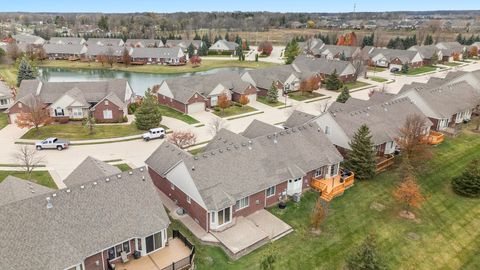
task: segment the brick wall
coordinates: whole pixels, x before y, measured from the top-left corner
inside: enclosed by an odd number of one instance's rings
[[[172,191],[171,186],[171,182],[166,179],[160,175],[150,168],[148,168],[151,177],[156,187],[171,199],[174,201],[177,201],[178,206],[184,208],[187,212],[194,220],[198,220],[200,226],[204,229],[208,231],[207,216],[207,211],[201,206],[192,199],[191,198],[191,203],[188,203],[186,199],[187,198],[186,194],[176,187]]]
[[[183,113],[186,113],[186,105],[178,101],[165,96],[161,94],[158,94],[158,100],[160,104],[165,105],[167,106]]]
[[[85,270],[99,270],[108,269],[106,263],[106,257],[104,261],[102,261],[102,257],[101,252],[87,258],[84,260]],[[99,263],[99,265],[97,267],[96,262],[97,260]],[[105,268],[101,265],[104,264],[105,264]]]
[[[287,182],[283,182],[279,184],[278,184],[275,189],[275,195],[270,197],[266,198],[266,207],[271,206],[279,202],[279,197],[283,191],[286,191],[288,183]]]
[[[243,216],[247,216],[255,212],[264,208],[265,204],[265,189],[254,194],[249,196],[249,206],[245,208],[238,210],[237,211],[235,205],[233,208],[233,217]]]
[[[117,105],[110,101],[108,101],[108,105],[106,104],[106,100],[103,100],[95,106],[93,113],[94,118],[99,122],[109,122],[107,123],[122,122],[123,120],[124,112],[122,108],[118,107]],[[108,109],[112,111],[112,119],[104,119],[103,112],[103,111]]]

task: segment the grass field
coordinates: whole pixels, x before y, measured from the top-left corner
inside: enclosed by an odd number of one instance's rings
[[[213,113],[218,116],[223,118],[242,114],[251,112],[258,111],[254,108],[246,105],[241,107],[239,107],[233,105],[223,110],[221,108],[220,111],[214,111]]]
[[[53,189],[57,189],[57,187],[50,174],[48,171],[34,171],[32,172],[31,181],[33,182]],[[1,171],[0,169],[0,182],[2,182],[6,177],[10,175],[23,179],[28,179],[28,175],[24,172],[18,171]]]
[[[5,113],[0,112],[0,130],[4,128],[4,127],[8,125],[8,115]]]
[[[169,107],[163,105],[159,105],[161,111],[161,115],[177,119],[182,121],[188,124],[195,124],[200,122],[196,119],[188,115],[184,114]]]
[[[103,65],[97,62],[84,62],[78,61],[56,60],[49,60],[39,63],[39,67],[55,67],[81,69],[107,69],[132,72],[153,73],[161,73],[165,74],[172,73],[180,73],[204,71],[216,68],[233,67],[256,68],[263,68],[278,65],[273,63],[259,62],[231,60],[214,60],[202,59],[201,66],[195,67],[188,63],[183,66],[148,65],[130,66],[127,67],[121,64],[114,64],[112,68],[107,64]]]
[[[454,194],[450,189],[451,177],[458,175],[471,159],[480,157],[480,135],[464,134],[454,139],[449,139],[434,149],[436,157],[429,162],[425,171],[418,178],[426,200],[421,209],[414,211],[418,218],[413,221],[397,217],[401,207],[392,199],[392,192],[400,179],[398,166],[392,170],[382,173],[370,181],[358,182],[342,196],[333,200],[330,205],[329,216],[324,224],[320,235],[311,235],[309,227],[309,218],[318,195],[313,192],[305,193],[300,204],[290,202],[284,211],[275,207],[269,210],[294,228],[294,232],[236,261],[231,261],[220,248],[202,245],[175,220],[172,224],[171,228],[180,228],[196,245],[196,263],[198,269],[260,269],[259,264],[267,249],[272,248],[278,254],[274,269],[343,269],[345,257],[371,232],[376,234],[380,251],[389,269],[480,269],[480,257],[477,253],[480,249],[480,200],[462,198]],[[379,211],[371,209],[372,202],[380,203],[385,206],[385,210]],[[407,236],[410,232],[419,235],[419,240],[413,240]]]
[[[309,92],[311,93],[306,92],[296,91],[297,92],[292,92],[288,94],[288,97],[295,100],[299,101],[303,101],[320,97],[324,96],[323,95],[315,92]]]
[[[384,82],[388,81],[388,80],[382,77],[371,76],[367,79],[369,79],[373,81],[381,83]]]
[[[422,67],[414,68],[410,68],[406,74],[404,75],[417,75],[429,72],[435,71],[438,68],[434,66],[420,66]],[[401,72],[400,72],[399,74],[405,74]]]
[[[273,103],[268,102],[266,97],[261,96],[257,96],[257,101],[266,105],[273,107],[277,107],[285,105],[285,103],[277,100],[277,102]]]
[[[112,124],[110,125],[96,125],[94,129],[94,134],[90,135],[86,127],[85,127],[80,124],[54,124],[56,125],[51,125],[40,127],[37,135],[35,129],[30,130],[22,136],[22,139],[44,139],[48,137],[54,137],[76,141],[79,140],[87,140],[102,139],[115,138],[136,135],[145,132],[136,128],[135,124],[125,125]]]
[[[118,168],[122,171],[122,172],[127,171],[132,169],[129,165],[125,163],[123,163],[119,164],[113,165]]]
[[[363,87],[368,86],[371,84],[360,81],[355,81],[353,82],[349,82],[344,84],[344,86],[345,86],[350,90],[352,90]]]
[[[462,65],[464,63],[454,62],[445,62],[441,64],[443,65],[453,67]]]
[[[15,87],[17,82],[17,71],[13,66],[9,65],[0,65],[0,78],[1,78],[11,87]]]

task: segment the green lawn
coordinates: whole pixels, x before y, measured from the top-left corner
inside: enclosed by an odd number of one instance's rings
[[[192,149],[194,150],[189,150],[188,152],[193,155],[198,155],[196,154],[202,153],[205,147],[199,147],[201,148]]]
[[[89,140],[100,139],[115,138],[136,135],[145,132],[136,128],[135,124],[125,125],[114,124],[108,125],[95,125],[94,134],[90,135],[87,129],[80,124],[55,124],[42,127],[37,135],[35,129],[31,129],[20,138],[25,139],[43,139],[49,137],[56,137],[75,141],[82,140]]]
[[[31,176],[32,180],[31,181],[38,184],[55,189],[58,189],[49,172],[47,171],[33,171]],[[2,182],[6,177],[10,175],[13,176],[23,179],[28,179],[28,175],[24,172],[20,171],[4,171],[0,170],[0,182]]]
[[[164,105],[159,105],[161,111],[161,115],[177,119],[187,123],[188,124],[195,124],[200,122],[196,119],[188,115],[182,113]]]
[[[175,220],[170,228],[178,228],[192,240],[196,246],[196,263],[199,269],[260,269],[259,264],[267,249],[272,247],[278,254],[274,269],[343,269],[345,257],[371,232],[376,234],[380,251],[389,269],[480,269],[480,257],[477,253],[480,249],[480,201],[457,196],[450,189],[451,178],[459,174],[472,158],[480,157],[480,135],[470,134],[447,140],[434,149],[436,158],[429,162],[426,170],[418,178],[423,192],[427,199],[420,210],[415,210],[418,220],[412,221],[397,217],[401,207],[392,199],[392,191],[399,182],[398,167],[379,175],[370,181],[358,182],[343,195],[333,200],[330,204],[329,216],[324,224],[320,235],[310,234],[309,220],[317,195],[313,192],[308,192],[302,196],[302,201],[298,204],[290,202],[284,211],[274,207],[269,210],[294,228],[294,232],[236,261],[231,261],[220,248],[202,245]],[[373,202],[382,203],[387,208],[380,212],[370,207]],[[407,235],[412,232],[419,236],[420,240],[411,240]]]
[[[368,71],[377,72],[381,72],[387,70],[387,68],[381,67],[376,67],[368,66],[367,69]]]
[[[262,96],[257,96],[257,101],[269,106],[273,107],[277,107],[285,105],[285,103],[277,100],[277,102],[272,103],[268,101],[267,102],[267,98]]]
[[[221,60],[203,59],[200,66],[196,67],[189,63],[183,66],[150,65],[126,66],[122,64],[114,64],[112,68],[107,64],[103,65],[97,62],[84,62],[78,61],[56,60],[47,60],[39,63],[39,67],[55,67],[79,69],[104,69],[148,73],[161,73],[165,74],[172,73],[183,73],[190,72],[205,71],[216,68],[232,67],[257,68],[264,68],[279,65],[274,63],[246,61],[238,61],[236,57],[232,59]]]
[[[257,111],[255,108],[246,105],[241,107],[240,107],[233,105],[224,110],[220,109],[220,111],[213,111],[214,114],[222,118],[227,117],[238,115],[246,113]]]
[[[288,94],[288,97],[297,101],[303,101],[320,97],[325,96],[316,92],[307,92],[295,91],[297,92],[292,92]]]
[[[17,80],[17,70],[11,65],[0,65],[0,76],[9,86],[14,87],[16,86]]]
[[[434,71],[438,68],[434,66],[420,66],[422,67],[414,68],[410,68],[406,74],[407,75],[416,75],[425,73]],[[405,74],[401,72],[400,72],[397,74]]]
[[[382,77],[370,76],[369,79],[373,81],[381,83],[384,82],[388,81],[388,80]]]
[[[344,84],[344,86],[345,86],[350,90],[352,90],[363,87],[368,86],[371,84],[360,81],[355,81],[353,82],[349,82]]]
[[[4,128],[4,127],[8,125],[8,115],[5,113],[0,112],[0,130]]]
[[[127,171],[132,169],[129,165],[125,163],[123,163],[119,164],[113,165],[118,168],[122,171],[122,172]]]
[[[462,63],[456,62],[445,62],[441,64],[443,65],[453,67],[462,65]]]

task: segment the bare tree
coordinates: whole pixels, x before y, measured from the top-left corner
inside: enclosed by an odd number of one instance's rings
[[[422,164],[430,158],[431,158],[432,154],[428,145],[423,142],[424,138],[429,134],[426,134],[426,122],[424,118],[419,115],[415,114],[413,115],[409,115],[403,125],[400,129],[400,134],[399,138],[397,142],[399,146],[402,151],[402,156],[407,160],[413,165],[418,166]]]
[[[219,117],[212,117],[208,125],[209,129],[209,132],[214,136],[222,129],[227,127],[227,122],[221,118]]]
[[[113,49],[114,48],[109,47],[106,51],[105,57],[106,55],[106,62],[111,66],[109,67],[113,67],[113,63],[114,64],[116,60],[115,53]]]
[[[318,111],[322,114],[327,111],[328,107],[328,103],[329,99],[325,100],[323,100],[315,104]]]
[[[96,120],[93,116],[91,111],[90,110],[86,118],[84,119],[83,124],[88,130],[90,135],[94,134],[94,130],[96,122]]]
[[[46,108],[44,103],[37,97],[30,100],[25,102],[24,112],[19,113],[16,119],[16,123],[18,127],[23,128],[35,128],[37,134],[40,126],[49,124],[53,121]]]
[[[20,57],[22,53],[17,44],[15,43],[10,43],[7,47],[7,55],[14,61],[15,61]]]
[[[28,175],[28,180],[31,180],[31,175],[34,169],[42,162],[44,157],[43,156],[39,156],[37,151],[35,150],[33,146],[27,145],[21,145],[13,156],[20,164],[25,173]]]
[[[197,138],[196,134],[191,131],[175,131],[169,136],[168,136],[167,140],[171,143],[182,149],[184,149],[193,146],[196,142]]]

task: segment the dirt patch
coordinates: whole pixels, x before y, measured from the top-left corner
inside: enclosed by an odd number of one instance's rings
[[[311,229],[310,231],[313,235],[317,235],[317,236],[321,234],[322,233],[321,229]]]
[[[377,202],[372,202],[371,206],[370,204],[370,209],[373,210],[377,210],[375,211],[382,212],[384,209],[385,211],[386,206]]]
[[[421,237],[419,237],[421,236],[413,232],[409,232],[408,234],[407,232],[407,238],[414,241],[419,241]]]
[[[414,214],[411,212],[403,210],[403,212],[402,210],[399,214],[399,216],[406,219],[413,220],[415,219],[415,214]]]

